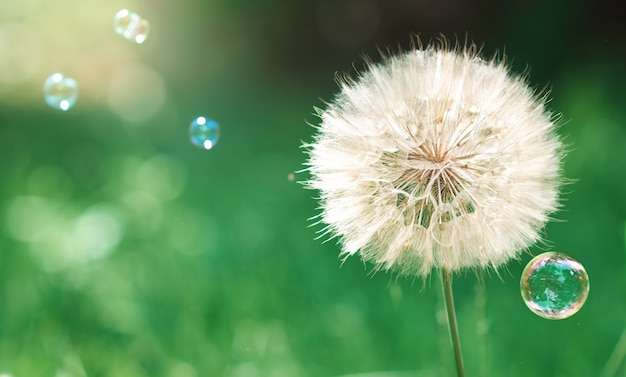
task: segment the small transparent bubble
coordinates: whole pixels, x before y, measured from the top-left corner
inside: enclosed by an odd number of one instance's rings
[[[60,73],[54,73],[46,79],[44,86],[44,97],[47,104],[51,107],[59,110],[66,111],[70,109],[76,102],[78,94],[78,84],[74,79],[64,76]]]
[[[217,122],[201,116],[193,120],[190,126],[189,132],[190,134],[190,139],[193,144],[201,148],[208,150],[213,148],[219,139],[220,133],[220,128]]]
[[[577,261],[564,253],[554,252],[549,252],[538,255],[529,262],[523,271],[520,284],[522,297],[525,303],[531,311],[541,317],[548,319],[565,319],[577,313],[584,304],[587,298],[589,290],[589,279],[585,268]]]
[[[137,14],[126,9],[122,9],[115,14],[114,21],[114,27],[115,33],[130,41],[140,44],[144,42],[147,38],[150,30],[149,22],[141,17]]]

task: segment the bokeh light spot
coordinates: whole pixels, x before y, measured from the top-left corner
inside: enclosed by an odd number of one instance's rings
[[[108,102],[111,108],[116,114],[129,123],[139,123],[148,120],[159,112],[165,103],[166,97],[166,91],[164,82],[161,75],[148,66],[138,63],[124,66],[118,69],[110,79],[107,96]]]

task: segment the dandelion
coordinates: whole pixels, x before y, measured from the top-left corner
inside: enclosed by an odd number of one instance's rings
[[[320,191],[321,221],[327,225],[325,232],[340,238],[344,255],[360,254],[364,260],[373,262],[381,269],[394,269],[402,273],[424,275],[439,267],[452,271],[468,268],[498,267],[538,240],[541,229],[557,206],[562,144],[555,133],[553,118],[545,109],[545,97],[538,98],[521,78],[510,75],[503,62],[485,61],[479,58],[474,47],[458,50],[430,47],[387,59],[381,64],[370,64],[369,70],[354,80],[347,78],[341,79],[341,91],[325,110],[317,110],[321,120],[314,142],[308,145],[310,179],[307,185]]]
[[[307,186],[318,191],[321,210],[319,221],[326,225],[322,233],[339,239],[344,257],[359,254],[363,260],[373,262],[377,268],[417,276],[426,276],[436,269],[442,270],[449,315],[454,315],[450,286],[450,273],[466,269],[498,268],[540,239],[541,230],[558,205],[562,144],[555,132],[554,116],[545,109],[546,99],[530,89],[523,77],[512,75],[505,66],[504,59],[487,61],[480,58],[475,46],[452,49],[442,44],[383,58],[380,64],[368,63],[368,69],[354,79],[340,78],[341,91],[326,109],[316,109],[321,120],[313,142],[305,146],[308,154],[307,169],[311,175]]]

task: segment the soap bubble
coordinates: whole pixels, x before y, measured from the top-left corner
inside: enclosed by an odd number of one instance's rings
[[[47,104],[53,108],[64,111],[68,110],[75,104],[78,94],[78,84],[73,78],[65,77],[60,73],[54,73],[46,79],[44,86],[44,97]]]
[[[142,18],[137,14],[126,9],[122,9],[115,14],[114,21],[114,27],[115,33],[130,41],[140,44],[146,40],[150,30],[148,21]]]
[[[522,274],[520,287],[522,296],[525,303],[531,311],[541,317],[549,319],[565,319],[577,313],[586,301],[589,290],[589,279],[585,268],[577,261],[564,253],[554,252],[547,252],[537,256],[528,263]]]
[[[219,125],[216,121],[208,119],[202,116],[193,120],[190,126],[189,132],[190,134],[190,139],[193,144],[201,148],[208,150],[212,149],[219,139],[220,133],[220,129]]]

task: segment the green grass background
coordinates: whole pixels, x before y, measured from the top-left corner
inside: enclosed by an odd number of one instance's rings
[[[307,219],[317,213],[314,194],[295,182],[307,178],[303,173],[287,176],[303,167],[302,141],[311,141],[314,106],[322,106],[336,91],[333,75],[362,67],[362,53],[379,60],[378,48],[408,47],[413,32],[427,42],[441,36],[478,42],[487,57],[504,50],[514,72],[527,71],[532,86],[551,89],[550,109],[563,114],[559,132],[571,147],[564,166],[566,176],[576,181],[565,188],[563,208],[544,231],[550,245],[535,248],[497,274],[455,276],[454,289],[468,376],[600,376],[626,325],[624,228],[626,220],[625,30],[617,5],[610,2],[539,0],[500,2],[447,0],[337,1],[140,1],[104,4],[66,0],[56,3],[54,17],[45,14],[45,2],[0,15],[0,26],[27,23],[40,35],[44,56],[35,72],[20,82],[0,82],[0,376],[23,377],[206,377],[324,377],[388,371],[423,377],[455,375],[437,278],[424,282],[377,272],[354,257],[341,264],[335,242],[321,243]],[[519,292],[519,276],[527,260],[543,250],[564,251],[585,264],[592,288],[586,306],[572,318],[560,321],[543,320],[526,309]],[[159,112],[139,123],[126,122],[111,109],[97,84],[106,85],[109,76],[100,63],[110,68],[138,62],[161,74],[167,98]],[[40,91],[46,76],[59,69],[86,85],[74,108],[65,114],[46,107]],[[116,10],[127,6],[151,21],[152,32],[144,45],[134,46],[113,34],[111,20]],[[188,140],[188,124],[199,114],[216,119],[222,127],[222,138],[212,151],[197,150]],[[620,351],[604,376],[623,376],[626,372]],[[131,52],[120,56],[100,50],[107,42]],[[93,251],[107,244],[106,235],[119,236],[111,249],[94,256]],[[18,9],[18,0],[7,0],[3,9]],[[0,48],[5,63],[14,51]]]

